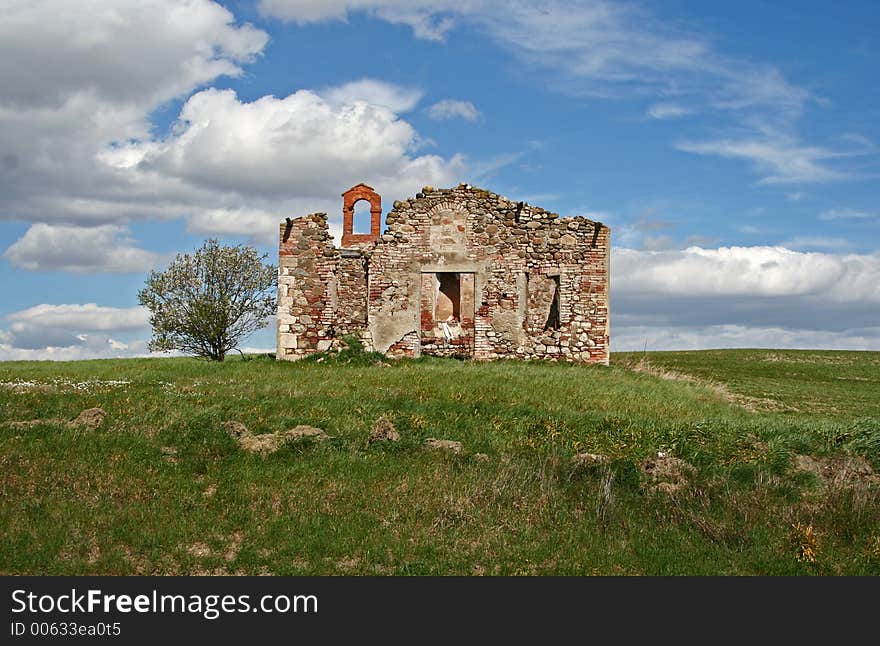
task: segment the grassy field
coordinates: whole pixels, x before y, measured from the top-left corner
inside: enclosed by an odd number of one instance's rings
[[[70,363],[0,362],[0,572],[7,574],[634,574],[880,574],[880,485],[866,466],[880,467],[880,353],[741,350],[614,355],[611,368],[511,362],[480,364],[450,360],[383,361],[355,353],[291,364],[255,357],[214,364],[192,359],[105,360]],[[265,457],[242,450],[222,423],[238,421],[255,434],[278,432],[303,424],[322,428],[330,439],[296,441]],[[643,465],[659,451],[687,462],[686,483],[675,491],[656,487]],[[388,415],[400,433],[400,442],[366,443],[374,421]],[[95,430],[66,423],[91,406],[103,408],[108,416]],[[461,453],[425,448],[427,437],[461,441]],[[587,467],[572,460],[582,451],[607,456],[606,463]]]

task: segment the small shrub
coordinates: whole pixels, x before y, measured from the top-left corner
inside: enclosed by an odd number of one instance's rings
[[[341,337],[341,339],[345,344],[347,349],[356,354],[359,353],[363,353],[365,350],[364,346],[361,340],[355,335],[348,334]]]
[[[307,364],[320,363],[331,365],[367,366],[385,363],[387,358],[382,353],[365,351],[363,344],[356,335],[344,335],[340,339],[345,347],[334,352],[321,352],[312,354],[300,360]]]

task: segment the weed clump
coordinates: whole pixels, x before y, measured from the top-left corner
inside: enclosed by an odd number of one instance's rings
[[[339,340],[338,349],[309,355],[300,360],[305,363],[317,364],[321,363],[338,366],[343,365],[356,367],[363,366],[381,365],[385,366],[389,365],[384,354],[373,351],[366,351],[361,340],[356,335],[344,335]]]

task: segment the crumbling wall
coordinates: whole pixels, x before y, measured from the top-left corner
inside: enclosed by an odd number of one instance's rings
[[[368,348],[394,356],[417,356],[421,353],[468,356],[484,360],[509,357],[608,363],[610,231],[607,227],[582,217],[568,218],[464,184],[440,191],[427,186],[412,199],[396,202],[386,218],[387,230],[373,243],[339,251],[332,247],[324,214],[294,220],[287,241],[282,240],[279,283],[279,357],[292,358],[332,346],[336,334],[359,332]],[[449,291],[460,299],[460,327],[451,337],[438,333],[440,326],[436,318],[437,274],[459,273],[461,292]],[[355,192],[370,189],[361,184],[347,192],[347,207]],[[558,318],[549,314],[558,308]]]
[[[336,295],[335,262],[338,255],[329,232],[326,214],[318,213],[282,222],[280,230],[277,327],[278,347],[278,359],[296,359],[316,351],[331,347],[333,335],[327,333],[332,328],[335,315]]]

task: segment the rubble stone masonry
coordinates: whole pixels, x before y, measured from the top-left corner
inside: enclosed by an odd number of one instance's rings
[[[426,187],[412,199],[395,202],[380,234],[381,200],[372,188],[361,183],[343,194],[343,249],[334,248],[325,213],[288,220],[281,225],[279,252],[278,359],[293,359],[337,347],[343,334],[355,334],[370,349],[395,357],[425,354],[468,357],[479,360],[512,358],[608,363],[609,327],[610,230],[606,226],[583,217],[561,218],[555,213],[464,184],[448,190]],[[370,234],[352,235],[351,223],[354,204],[363,199],[370,202],[373,222]]]

